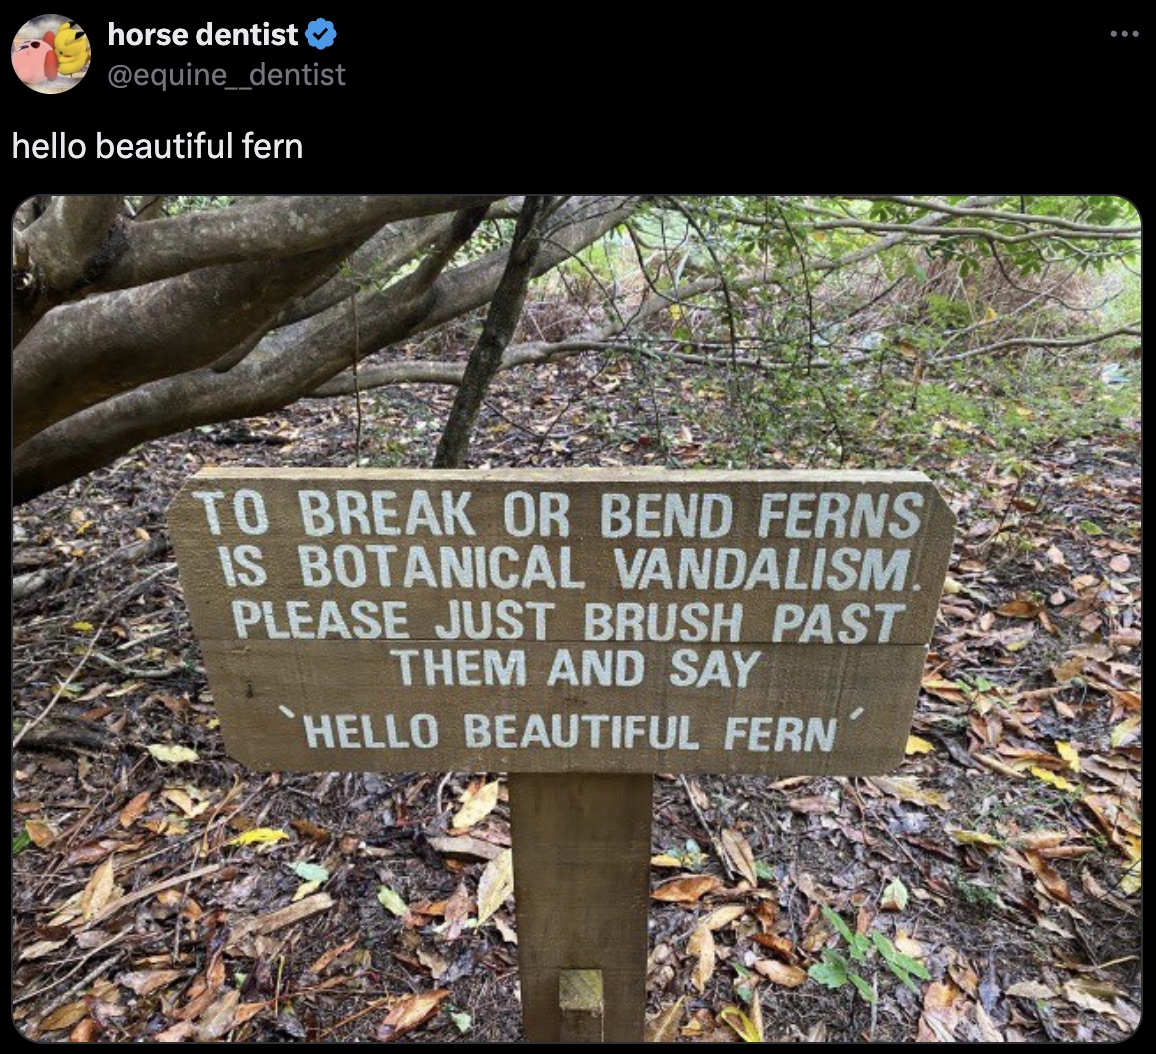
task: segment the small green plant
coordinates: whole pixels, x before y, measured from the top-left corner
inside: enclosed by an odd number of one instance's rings
[[[924,966],[916,960],[898,951],[890,939],[878,932],[872,932],[870,936],[852,931],[836,912],[824,905],[822,909],[824,915],[846,944],[846,954],[837,949],[825,948],[822,952],[822,961],[810,967],[808,974],[814,980],[832,989],[839,989],[851,983],[867,1003],[877,1002],[875,987],[851,963],[859,964],[875,974],[879,958],[901,982],[914,991],[919,992],[912,976],[924,980],[930,980],[930,975]]]

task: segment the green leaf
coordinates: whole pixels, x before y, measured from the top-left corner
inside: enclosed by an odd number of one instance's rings
[[[382,885],[377,892],[377,899],[382,906],[396,916],[401,917],[407,913],[408,908],[401,896],[389,887]]]
[[[854,972],[849,972],[849,978],[865,1001],[872,1004],[877,1003],[877,996],[872,986],[861,976]]]
[[[930,980],[930,975],[926,968],[917,960],[900,952],[886,936],[877,932],[872,934],[872,941],[894,974],[908,987],[914,991],[918,991],[917,986],[910,980],[910,974],[923,980]]]
[[[32,844],[32,840],[27,831],[23,830],[13,839],[12,850],[13,856],[17,855]]]
[[[823,953],[823,961],[810,967],[808,971],[808,976],[817,982],[831,989],[840,989],[849,981],[846,963],[836,954],[826,949]]]
[[[447,1006],[445,1009],[449,1017],[460,1033],[464,1034],[471,1028],[472,1022],[472,1017],[468,1012]]]
[[[760,880],[769,881],[774,880],[774,874],[773,870],[769,864],[761,860],[755,861],[755,869],[756,875]]]
[[[853,942],[854,935],[842,918],[832,909],[825,905],[821,905],[821,909],[826,919],[849,944]]]
[[[329,879],[330,873],[325,867],[315,864],[304,862],[297,862],[292,865],[292,869],[304,882],[312,882],[323,883]]]
[[[1101,527],[1091,520],[1084,519],[1080,521],[1079,525],[1084,532],[1090,536],[1099,536],[1105,533]]]
[[[852,959],[857,962],[865,962],[871,947],[871,943],[867,937],[855,932],[848,946],[849,951]]]

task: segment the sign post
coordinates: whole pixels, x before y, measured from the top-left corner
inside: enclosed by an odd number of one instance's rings
[[[260,771],[507,771],[510,783],[523,1006],[528,1038],[638,1040],[642,1036],[652,774],[660,771],[856,775],[886,772],[901,761],[950,551],[954,518],[928,478],[913,472],[670,472],[651,470],[502,471],[210,469],[193,476],[173,503],[169,518],[184,589],[231,756]]]

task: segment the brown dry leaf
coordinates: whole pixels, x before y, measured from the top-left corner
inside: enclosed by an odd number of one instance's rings
[[[502,906],[513,890],[513,849],[505,849],[493,860],[486,865],[478,885],[478,913],[477,922],[479,927]]]
[[[79,904],[81,916],[85,922],[98,914],[114,896],[122,892],[114,885],[115,857],[111,853],[94,872],[82,893]]]
[[[134,971],[122,973],[117,979],[118,983],[128,988],[136,994],[143,996],[184,976],[184,971],[168,969]]]
[[[392,1042],[421,1025],[433,1015],[442,1001],[449,995],[449,989],[439,988],[429,992],[403,997],[393,1008],[378,1028],[375,1038],[377,1042]]]
[[[731,1004],[723,1008],[718,1014],[718,1018],[730,1027],[744,1042],[753,1043],[759,1043],[763,1042],[762,1030],[759,1026],[761,1022],[757,1023],[736,1005]]]
[[[955,1042],[954,1030],[963,1016],[968,1001],[961,990],[949,981],[934,981],[929,984],[924,994],[923,1010],[920,1018],[917,1039],[922,1042],[934,1041],[947,1042]]]
[[[1053,999],[1057,993],[1054,989],[1038,981],[1025,980],[1013,984],[1005,989],[1005,994],[1016,997],[1028,999]]]
[[[54,842],[58,834],[46,821],[33,819],[25,822],[25,830],[32,842],[39,848],[47,848]]]
[[[464,830],[473,826],[489,815],[497,803],[500,784],[496,780],[485,784],[475,790],[468,789],[462,796],[462,806],[451,820],[451,827],[458,830]]]
[[[268,1003],[264,1002],[249,1003],[239,1004],[235,1010],[233,1022],[234,1027],[241,1025],[251,1019],[264,1010],[268,1009]]]
[[[721,840],[722,846],[728,858],[735,868],[753,887],[758,885],[758,878],[755,867],[755,862],[752,850],[748,842],[743,835],[733,828],[724,828],[721,834]]]
[[[1065,880],[1053,869],[1049,863],[1034,850],[1025,850],[1024,856],[1050,896],[1068,904],[1072,903],[1071,893]]]
[[[290,821],[290,825],[302,836],[318,842],[327,841],[332,838],[332,833],[327,829],[318,825],[307,819],[295,819]]]
[[[685,904],[693,904],[707,894],[722,886],[721,880],[715,876],[697,875],[689,875],[675,878],[664,882],[651,893],[652,899]]]
[[[779,935],[768,933],[753,934],[753,940],[759,945],[767,948],[787,962],[794,963],[797,957],[795,951],[793,942],[788,938]]]
[[[787,807],[794,811],[812,814],[823,814],[837,812],[839,808],[838,798],[828,795],[816,795],[814,796],[804,796],[787,800]]]
[[[687,948],[688,954],[697,956],[698,960],[691,975],[691,982],[700,994],[704,992],[706,985],[713,975],[716,959],[716,950],[713,935],[705,924],[699,924],[692,933],[688,941]]]
[[[674,1042],[678,1035],[685,995],[670,1006],[660,1012],[646,1023],[644,1038],[644,1042],[651,1043],[665,1043]]]
[[[505,942],[512,944],[517,944],[518,940],[516,932],[502,913],[496,913],[493,917],[493,921],[500,935]]]
[[[309,971],[319,977],[334,960],[352,948],[360,938],[360,933],[357,933],[349,940],[323,953],[309,966]]]
[[[66,1004],[55,1010],[40,1022],[39,1027],[41,1031],[53,1031],[71,1027],[88,1015],[88,1004],[83,998]]]
[[[64,940],[45,940],[36,942],[23,950],[20,956],[20,961],[34,960],[45,956],[65,945],[68,939]]]
[[[934,806],[948,811],[951,807],[945,796],[936,791],[921,788],[916,777],[871,777],[867,781],[884,793],[905,801],[927,806]]]
[[[153,1042],[182,1042],[192,1035],[194,1028],[191,1022],[185,1021],[179,1021],[179,1022],[152,1037]]]
[[[1109,562],[1109,568],[1118,574],[1126,573],[1131,567],[1131,562],[1128,556],[1122,553],[1113,557]]]
[[[236,1010],[241,995],[236,989],[228,989],[217,998],[204,1012],[196,1027],[196,1039],[201,1042],[209,1042],[219,1039],[234,1026]]]
[[[1063,994],[1069,1001],[1082,1008],[1098,1014],[1114,1015],[1115,1011],[1113,1005],[1084,988],[1079,987],[1073,982],[1068,982],[1063,987]]]
[[[210,807],[211,803],[205,800],[199,800],[188,792],[192,789],[197,796],[201,793],[194,788],[184,789],[177,786],[163,789],[160,795],[172,804],[179,808],[186,818],[195,818],[204,812]]]
[[[1005,1038],[996,1026],[982,1004],[977,1002],[974,1005],[977,1028],[979,1032],[981,1040],[985,1042],[1000,1043],[1005,1042]]]
[[[444,914],[446,928],[443,932],[445,940],[452,941],[457,939],[469,914],[470,906],[470,899],[464,880],[459,883],[451,897],[445,903]]]
[[[1034,618],[1043,610],[1043,605],[1034,600],[1021,598],[1005,603],[996,609],[996,614],[1003,617],[1022,618]]]
[[[716,908],[702,921],[712,932],[720,929],[741,917],[746,913],[747,909],[743,904],[727,904]]]
[[[428,839],[430,846],[439,852],[451,855],[470,857],[489,861],[497,858],[502,853],[502,848],[488,841],[470,836],[433,836]]]
[[[801,986],[807,979],[807,973],[799,967],[771,959],[756,960],[753,965],[755,970],[775,984],[791,988]]]
[[[102,1030],[100,1025],[92,1017],[85,1017],[72,1030],[69,1035],[69,1043],[90,1043],[95,1041]]]
[[[416,954],[418,961],[428,970],[435,981],[439,980],[448,969],[449,965],[445,958],[435,951],[422,947],[418,947]]]
[[[122,828],[126,828],[132,825],[143,813],[147,807],[152,792],[144,791],[135,796],[121,811],[119,815],[119,823]]]

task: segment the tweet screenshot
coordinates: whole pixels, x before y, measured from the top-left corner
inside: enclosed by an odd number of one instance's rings
[[[30,1043],[1119,1042],[1138,1028],[1141,1009],[1141,209],[1111,173],[1057,190],[1070,155],[1118,165],[1117,106],[1076,107],[1067,69],[1049,96],[1035,63],[1053,60],[1115,73],[1139,66],[1140,26],[1081,25],[1077,50],[1048,51],[1032,27],[956,27],[967,61],[951,65],[945,35],[908,47],[892,24],[837,64],[824,26],[795,51],[731,31],[635,56],[608,35],[570,71],[556,31],[525,56],[516,39],[447,62],[469,31],[401,29],[400,13],[142,6],[14,16],[4,142],[10,199],[12,377],[12,1032]],[[737,111],[731,73],[754,65],[765,80],[749,115]],[[805,161],[821,166],[826,193],[773,192]],[[1047,155],[1049,178],[1022,175],[1000,134]],[[715,169],[698,193],[662,193],[696,160]],[[564,72],[584,89],[579,106],[553,95]],[[1055,140],[1039,129],[1049,106],[1069,125]],[[417,126],[448,160],[432,167]]]

